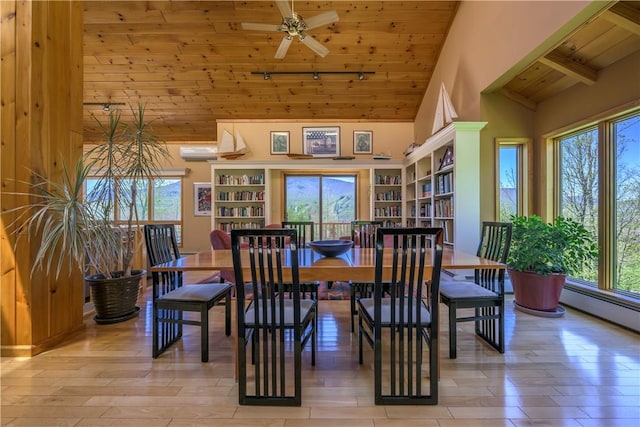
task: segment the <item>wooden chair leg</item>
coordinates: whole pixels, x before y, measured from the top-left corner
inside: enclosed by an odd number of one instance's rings
[[[225,332],[226,336],[230,336],[231,334],[231,309],[232,311],[231,302],[231,293],[229,292],[225,298]]]
[[[351,286],[350,291],[350,308],[351,324],[350,322],[351,330],[352,334],[355,330],[355,322],[354,317],[357,312],[356,311],[356,291],[354,286]]]
[[[457,347],[456,314],[457,308],[454,303],[450,303],[449,306],[449,359],[457,359]]]
[[[209,332],[208,323],[209,325],[208,316],[208,309],[207,304],[202,304],[201,309],[201,361],[204,363],[208,362],[209,357],[209,351],[208,347],[209,339]]]

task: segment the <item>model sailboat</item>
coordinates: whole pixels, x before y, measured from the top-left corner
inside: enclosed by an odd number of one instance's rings
[[[434,134],[458,117],[457,113],[445,88],[444,83],[441,83],[441,86],[436,109],[432,131],[432,134]]]
[[[236,131],[236,135],[235,140],[231,133],[224,129],[222,137],[220,142],[218,145],[218,156],[231,160],[236,159],[244,155],[247,151],[247,147],[242,136],[239,131]]]

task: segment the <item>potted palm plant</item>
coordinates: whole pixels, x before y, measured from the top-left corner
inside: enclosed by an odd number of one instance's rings
[[[160,163],[169,157],[168,148],[149,131],[144,119],[144,106],[131,107],[133,119],[131,124],[122,123],[120,111],[110,111],[107,124],[97,121],[104,134],[104,141],[84,153],[72,169],[64,165],[61,182],[54,181],[48,177],[36,174],[33,183],[28,183],[31,203],[17,208],[20,212],[16,221],[17,230],[26,230],[27,237],[41,239],[32,270],[41,268],[48,274],[59,275],[65,262],[76,265],[85,272],[85,281],[89,286],[96,313],[95,321],[99,323],[114,323],[137,316],[139,309],[136,305],[140,280],[147,274],[143,269],[132,269],[135,253],[141,249],[142,239],[136,238],[141,222],[139,207],[144,205],[144,199],[149,180],[157,175]],[[118,224],[113,223],[116,216],[120,220]]]
[[[539,312],[556,312],[566,277],[579,271],[586,262],[597,257],[598,249],[590,233],[578,222],[569,218],[557,217],[553,223],[545,223],[538,215],[530,216],[511,216],[513,224],[511,246],[507,262],[509,275],[513,286],[516,306]]]

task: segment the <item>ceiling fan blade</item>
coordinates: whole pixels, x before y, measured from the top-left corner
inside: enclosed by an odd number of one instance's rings
[[[282,40],[274,57],[277,59],[283,59],[285,56],[292,42],[293,38],[290,36],[284,36]]]
[[[286,18],[291,18],[293,13],[290,5],[288,0],[276,0],[276,4],[282,16]]]
[[[315,16],[309,18],[305,18],[305,23],[308,29],[310,29],[330,24],[331,23],[339,21],[339,17],[337,11],[333,10],[329,10],[329,11],[321,13]]]
[[[241,25],[242,29],[246,30],[267,31],[279,31],[279,25],[272,24],[254,23],[241,23]]]
[[[301,42],[304,44],[321,57],[325,57],[329,53],[329,49],[312,37],[305,34],[305,38],[301,38]]]

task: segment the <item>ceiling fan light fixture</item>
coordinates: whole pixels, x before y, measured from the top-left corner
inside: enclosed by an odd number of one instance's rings
[[[312,36],[307,37],[306,31],[331,24],[340,20],[335,10],[331,10],[323,12],[310,18],[306,22],[301,15],[294,11],[293,0],[290,6],[287,0],[276,0],[276,4],[282,17],[280,25],[274,25],[258,23],[241,23],[241,27],[246,30],[267,31],[273,31],[285,33],[274,58],[279,59],[283,59],[288,49],[293,37],[297,36],[301,42],[318,55],[323,58],[329,53],[329,49]]]

